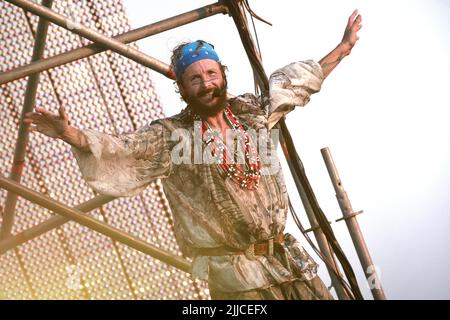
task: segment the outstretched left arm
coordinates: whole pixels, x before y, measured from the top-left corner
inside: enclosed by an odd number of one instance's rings
[[[361,21],[363,20],[356,9],[349,18],[343,37],[339,45],[327,55],[318,62],[313,60],[299,61],[290,64],[273,72],[270,77],[270,103],[268,113],[268,126],[270,130],[279,120],[293,110],[298,106],[305,106],[310,100],[310,96],[319,91],[324,80],[345,56],[349,55],[358,38],[357,33],[361,28]]]
[[[319,61],[323,71],[324,77],[325,78],[329,75],[334,68],[338,65],[343,58],[350,54],[352,49],[359,38],[357,33],[361,28],[362,17],[355,9],[349,18],[343,37],[341,41],[337,47]]]

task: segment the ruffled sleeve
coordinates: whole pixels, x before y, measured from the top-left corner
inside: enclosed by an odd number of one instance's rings
[[[269,116],[268,120],[269,128],[271,128],[284,116],[295,108],[295,106],[305,106],[310,100],[311,94],[320,91],[322,83],[324,79],[322,68],[318,63],[312,60],[295,62],[277,70],[270,76],[270,95]]]
[[[88,141],[90,152],[84,152],[72,146],[72,151],[80,168],[83,178],[93,189],[100,193],[117,197],[124,196],[133,196],[144,190],[153,179],[169,177],[172,169],[172,163],[166,134],[162,125],[152,123],[134,132],[116,135],[107,134],[91,130],[82,130]]]

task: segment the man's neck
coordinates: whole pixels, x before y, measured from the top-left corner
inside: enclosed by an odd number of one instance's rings
[[[231,128],[225,119],[223,110],[222,110],[215,115],[207,117],[205,119],[209,124],[211,127],[219,131],[220,132],[225,133],[227,129],[231,129]]]

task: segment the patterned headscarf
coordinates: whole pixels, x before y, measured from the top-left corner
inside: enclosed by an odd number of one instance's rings
[[[186,69],[190,65],[195,62],[202,60],[207,59],[213,60],[217,62],[221,62],[217,54],[212,45],[202,41],[197,41],[184,45],[181,50],[181,55],[175,65],[175,70],[176,78],[179,80]]]

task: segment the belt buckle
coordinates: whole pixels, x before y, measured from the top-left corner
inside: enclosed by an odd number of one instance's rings
[[[244,251],[246,257],[250,260],[256,260],[257,258],[255,254],[254,248],[254,244],[252,244],[254,243],[250,244],[248,248]]]

